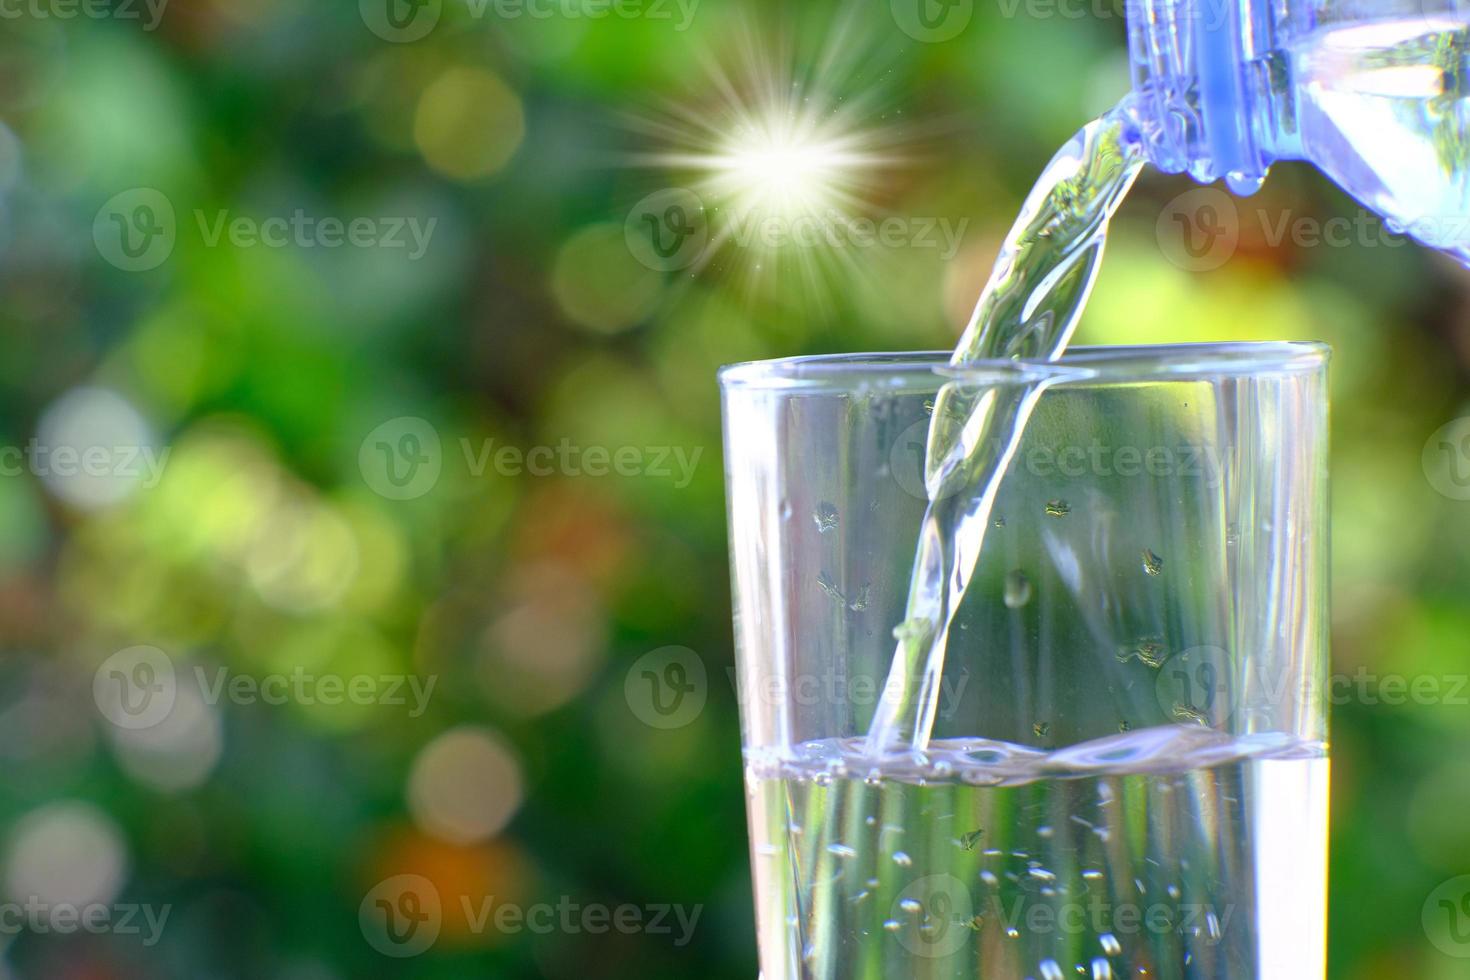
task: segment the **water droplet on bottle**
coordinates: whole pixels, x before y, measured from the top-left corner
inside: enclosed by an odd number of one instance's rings
[[[1132,726],[1130,722],[1126,720],[1122,720],[1119,724],[1118,728],[1119,732],[1124,733],[1130,732],[1132,730]]]
[[[1066,501],[1061,499],[1058,499],[1047,502],[1045,506],[1045,513],[1049,516],[1056,518],[1067,516],[1071,511],[1070,504]]]
[[[1245,174],[1236,170],[1226,175],[1225,181],[1230,190],[1239,196],[1249,196],[1255,194],[1263,184],[1263,177]]]
[[[1033,733],[1039,738],[1048,736],[1050,728],[1049,722],[1043,721],[1039,721],[1033,725]]]
[[[792,506],[788,500],[781,500],[780,515],[782,521],[789,521],[793,512]]]
[[[1011,609],[1019,609],[1028,604],[1032,597],[1033,591],[1032,585],[1028,577],[1020,569],[1009,571],[1005,579],[1004,588],[1004,604]]]
[[[824,534],[838,527],[839,523],[839,516],[835,506],[826,502],[821,502],[813,513],[813,519],[819,532]]]
[[[993,522],[993,526],[997,528],[1004,528],[1006,525],[1006,521],[1004,517],[996,517]]]
[[[1162,558],[1149,549],[1144,549],[1142,553],[1142,558],[1144,571],[1150,576],[1157,576],[1161,573],[1164,562]]]

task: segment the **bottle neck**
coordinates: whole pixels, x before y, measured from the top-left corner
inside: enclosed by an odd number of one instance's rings
[[[1224,178],[1239,194],[1256,190],[1276,156],[1270,150],[1269,120],[1273,118],[1270,58],[1274,33],[1268,4],[1257,0],[1128,0],[1128,22],[1133,79],[1132,111],[1152,164],[1167,172],[1186,172],[1205,184]]]

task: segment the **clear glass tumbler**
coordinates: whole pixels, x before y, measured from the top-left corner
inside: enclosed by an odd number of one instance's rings
[[[736,365],[722,372],[738,672],[763,980],[1178,978],[1310,980],[1324,976],[1327,795],[1326,703],[1328,562],[1326,348],[1283,343],[1077,349],[1055,364],[994,363],[953,370],[939,354],[815,357]],[[895,627],[904,622],[917,536],[925,510],[924,451],[937,393],[947,384],[1033,408],[997,490],[972,580],[955,614],[929,739],[875,752],[867,739],[895,655]]]

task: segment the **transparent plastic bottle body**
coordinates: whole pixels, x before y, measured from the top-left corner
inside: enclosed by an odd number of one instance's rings
[[[1223,178],[1239,193],[1254,190],[1276,159],[1308,160],[1392,227],[1470,263],[1470,11],[1439,1],[1360,0],[1354,3],[1280,0],[1138,0],[1130,9],[1130,39],[1135,83],[1130,105],[1153,164],[1169,172],[1186,171],[1204,183]]]

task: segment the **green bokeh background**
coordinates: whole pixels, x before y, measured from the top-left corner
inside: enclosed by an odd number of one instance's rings
[[[385,28],[383,1],[171,0],[153,26],[147,6],[28,1],[0,19],[0,442],[9,447],[103,444],[168,452],[159,480],[69,477],[55,464],[12,467],[0,481],[0,881],[9,903],[33,893],[170,908],[162,937],[21,932],[0,937],[0,975],[29,978],[680,977],[750,980],[756,972],[732,664],[717,389],[720,364],[786,354],[952,346],[1019,200],[1057,145],[1127,88],[1123,25],[1118,4],[977,1],[954,38],[921,40],[900,29],[902,2],[780,4],[741,0],[632,5],[592,20],[596,4],[539,6],[393,1],[418,39]],[[1470,871],[1470,707],[1457,681],[1470,667],[1470,503],[1439,492],[1423,451],[1439,427],[1467,413],[1470,273],[1388,234],[1306,166],[1281,165],[1257,197],[1234,204],[1230,257],[1203,271],[1180,246],[1176,199],[1190,182],[1148,173],[1124,209],[1080,340],[1095,343],[1318,338],[1334,345],[1334,668],[1435,680],[1445,697],[1414,705],[1351,696],[1334,710],[1331,976],[1354,980],[1459,977],[1465,968],[1426,937],[1420,912],[1439,883]],[[722,118],[709,62],[726,63],[740,98],[759,104],[742,45],[851,110],[851,123],[898,130],[887,161],[852,207],[859,214],[964,223],[957,256],[911,242],[826,254],[753,253],[731,244],[697,267],[662,272],[638,263],[624,236],[641,199],[695,178],[639,159],[668,145],[638,118]],[[181,683],[205,674],[436,678],[428,708],[184,700],[165,723],[139,731],[108,723],[93,684],[105,661],[140,644],[165,652]],[[522,904],[702,906],[693,936],[475,930],[459,911],[459,895]],[[312,218],[434,220],[426,250],[211,237],[218,215],[254,222],[299,211]],[[692,477],[477,472],[479,452],[570,445],[683,451]],[[441,936],[420,956],[390,959],[372,946],[358,912],[377,884],[407,873],[430,881],[445,902]],[[692,649],[708,671],[706,707],[678,729],[650,726],[624,686],[641,657],[670,645]],[[438,437],[438,479],[400,494],[376,461],[380,443],[403,449],[414,418]],[[175,215],[164,258],[131,272],[112,216],[152,228],[160,196]],[[1314,243],[1313,228],[1346,217],[1344,237]]]

